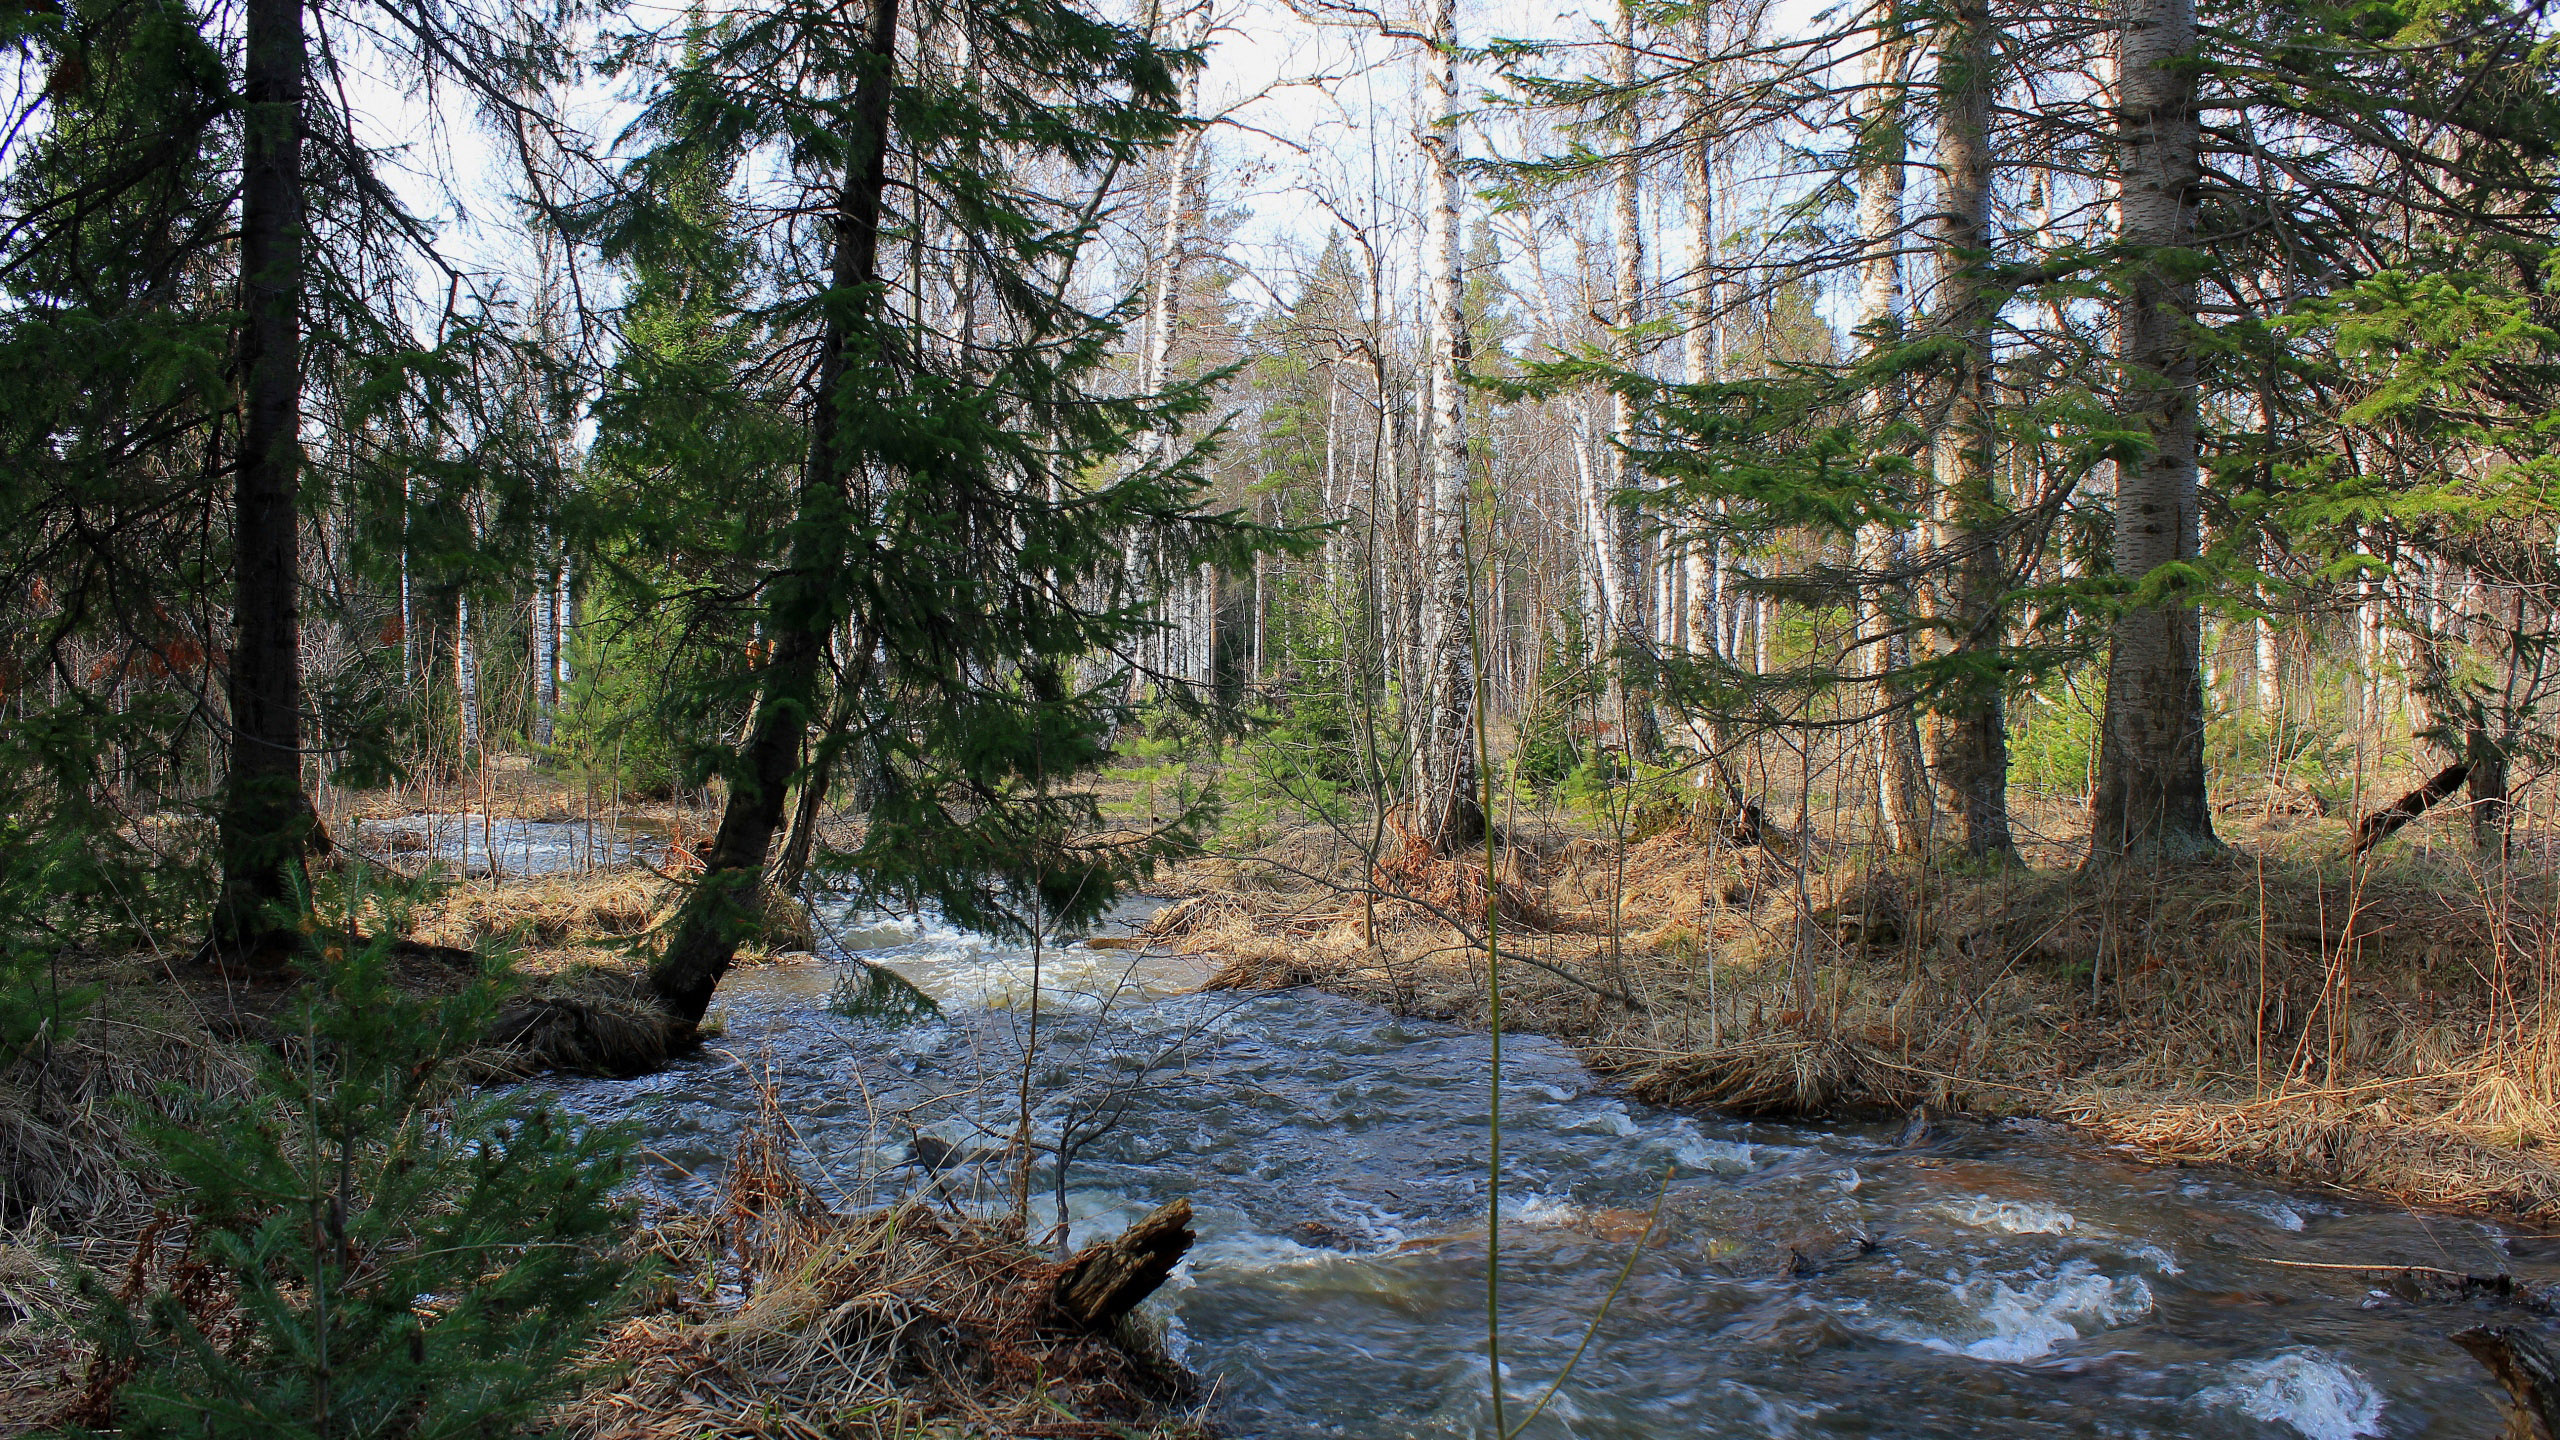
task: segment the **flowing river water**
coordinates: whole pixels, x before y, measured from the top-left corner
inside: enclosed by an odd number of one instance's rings
[[[1552,1041],[1514,1036],[1506,1052],[1502,1265],[1505,1377],[1515,1422],[1580,1343],[1648,1222],[1655,1228],[1569,1382],[1529,1432],[1541,1436],[2495,1436],[2503,1421],[2485,1374],[2443,1336],[2485,1317],[2481,1306],[2378,1291],[2373,1276],[2310,1266],[2409,1264],[2560,1279],[2560,1244],[2481,1223],[2293,1195],[2231,1174],[2146,1165],[2050,1126],[1956,1124],[1908,1142],[1892,1127],[1757,1124],[1677,1114],[1623,1100]],[[1200,1244],[1156,1301],[1176,1354],[1214,1386],[1221,1425],[1237,1436],[1474,1437],[1488,1426],[1483,1331],[1487,1038],[1318,993],[1192,994],[1197,962],[1074,945],[1041,956],[1042,1033],[1031,1079],[1042,1145],[1068,1144],[1063,1211],[1078,1244],[1179,1195],[1192,1199]],[[672,1199],[707,1190],[756,1107],[755,1078],[773,1086],[818,1186],[867,1203],[936,1184],[961,1202],[1001,1203],[1013,1174],[998,1152],[1016,1129],[1033,956],[931,921],[822,913],[822,961],[735,971],[719,995],[726,1036],[702,1056],[645,1080],[551,1082],[582,1113],[638,1123],[651,1153],[648,1184]],[[892,968],[940,1001],[941,1017],[896,1027],[829,1009],[852,955]],[[1062,1200],[1053,1158],[1040,1165],[1034,1228],[1055,1222]]]
[[[1515,1425],[1589,1336],[1577,1369],[1526,1433],[1539,1437],[1830,1436],[2491,1437],[2505,1422],[2485,1373],[2445,1335],[2515,1310],[2401,1293],[2348,1266],[2421,1266],[2560,1281],[2560,1241],[2480,1223],[2292,1194],[2229,1173],[2151,1166],[2050,1125],[1954,1123],[1917,1136],[1892,1126],[1762,1124],[1684,1115],[1626,1101],[1551,1040],[1512,1036],[1505,1053],[1501,1256],[1504,1383]],[[1484,1333],[1488,1037],[1318,993],[1197,993],[1201,962],[1112,946],[1154,906],[1126,905],[1101,940],[1038,955],[1038,1040],[1028,1074],[1037,1150],[1035,1222],[1082,1244],[1178,1196],[1191,1199],[1200,1243],[1150,1306],[1175,1353],[1212,1386],[1221,1430],[1244,1437],[1475,1437],[1490,1429]],[[996,1206],[1011,1196],[1036,957],[928,920],[863,914],[822,905],[818,960],[735,970],[719,990],[724,1037],[700,1055],[645,1079],[540,1081],[580,1114],[636,1124],[649,1156],[642,1184],[669,1202],[707,1193],[769,1088],[812,1181],[852,1205],[936,1192],[953,1203]],[[579,824],[426,816],[367,824],[370,843],[520,876],[613,862],[650,841]],[[869,965],[889,968],[938,1001],[938,1017],[896,1024],[830,1002]]]

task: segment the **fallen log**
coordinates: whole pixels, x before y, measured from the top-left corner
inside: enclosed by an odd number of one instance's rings
[[[1076,1253],[1056,1279],[1051,1292],[1052,1313],[1089,1331],[1107,1331],[1162,1285],[1196,1239],[1190,1227],[1192,1212],[1188,1199],[1177,1199],[1152,1212],[1115,1239],[1093,1243]]]
[[[2469,1328],[2449,1337],[2478,1359],[2507,1390],[2511,1401],[2507,1440],[2560,1440],[2560,1367],[2535,1333],[2522,1327],[2495,1325]]]
[[[2418,818],[2427,810],[2453,793],[2465,783],[2470,769],[2468,762],[2458,762],[2445,768],[2419,788],[2405,794],[2390,805],[2368,815],[2358,822],[2348,857],[2360,855]]]

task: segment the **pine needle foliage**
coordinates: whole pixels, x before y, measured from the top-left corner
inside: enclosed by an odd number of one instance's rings
[[[1136,304],[1077,273],[1125,179],[1182,133],[1177,74],[1200,57],[1072,2],[890,6],[885,40],[836,7],[784,3],[742,8],[687,34],[674,61],[631,55],[660,72],[626,187],[584,220],[603,252],[649,275],[650,327],[675,314],[665,275],[686,270],[687,364],[624,364],[616,378],[616,412],[636,423],[680,400],[700,413],[750,412],[783,395],[810,427],[786,522],[738,526],[724,584],[661,592],[702,634],[757,635],[788,653],[794,636],[828,635],[825,665],[794,668],[754,641],[716,673],[686,675],[703,713],[752,711],[754,737],[785,723],[815,732],[794,784],[823,784],[827,766],[859,756],[870,819],[859,844],[822,862],[884,903],[932,903],[958,924],[1005,933],[1090,920],[1133,868],[1184,843],[1178,824],[1136,845],[1088,843],[1104,827],[1093,797],[1070,786],[1096,767],[1147,681],[1172,700],[1166,677],[1134,677],[1138,642],[1160,625],[1153,598],[1204,562],[1235,571],[1285,536],[1208,506],[1202,447],[1181,438],[1204,415],[1223,372],[1132,395],[1114,372]],[[628,503],[662,507],[699,495],[684,457],[668,455]],[[736,793],[757,791],[753,741],[710,758]],[[714,497],[725,515],[772,493],[748,466],[748,482]],[[872,192],[864,179],[876,130],[893,181]],[[814,353],[815,384],[776,388],[773,374],[806,374]],[[732,184],[706,197],[704,176],[775,176]],[[866,259],[847,270],[845,248],[858,231]]]
[[[391,943],[319,931],[304,990],[281,1021],[282,1040],[262,1058],[259,1087],[245,1100],[174,1096],[168,1113],[194,1115],[190,1124],[150,1119],[141,1133],[178,1188],[171,1205],[192,1253],[151,1293],[115,1292],[93,1278],[96,1419],[131,1437],[429,1437],[502,1435],[530,1423],[583,1378],[576,1357],[614,1312],[633,1275],[615,1245],[631,1219],[613,1193],[625,1174],[627,1142],[618,1132],[587,1127],[524,1093],[461,1090],[457,1062],[479,1043],[504,987],[499,963],[449,995],[421,996],[395,984]]]

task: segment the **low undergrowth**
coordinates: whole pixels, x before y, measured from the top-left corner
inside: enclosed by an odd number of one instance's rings
[[[1506,1024],[1558,1035],[1646,1101],[1803,1118],[1933,1108],[2063,1118],[2171,1159],[2223,1163],[2412,1203],[2560,1223],[2560,890],[2521,859],[2503,866],[2414,850],[2343,862],[2337,836],[2295,825],[2208,863],[2114,874],[1924,866],[1779,832],[1739,847],[1720,829],[1681,826],[1628,846],[1548,816],[1512,824],[1502,868],[1522,892],[1504,922]],[[1161,942],[1224,959],[1223,987],[1312,984],[1461,1023],[1482,1023],[1481,886],[1464,898],[1399,890],[1396,872],[1365,867],[1358,834],[1309,828],[1253,852],[1196,861],[1177,878],[1191,898],[1159,917]]]

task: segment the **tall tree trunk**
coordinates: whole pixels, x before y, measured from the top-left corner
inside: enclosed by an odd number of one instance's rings
[[[854,657],[839,681],[822,734],[803,767],[794,809],[782,852],[767,877],[769,885],[782,896],[797,894],[813,858],[825,804],[833,776],[843,762],[844,740],[864,688],[861,677],[868,669],[863,657]]]
[[[2198,554],[2197,363],[2191,339],[2198,294],[2186,264],[2194,239],[2200,139],[2194,73],[2185,62],[2195,46],[2193,0],[2127,0],[2119,42],[2118,168],[2122,241],[2131,271],[2121,309],[2122,407],[2151,443],[2140,463],[2118,467],[2116,570],[2137,585],[2163,567],[2191,560]],[[2165,603],[2126,609],[2113,626],[2090,863],[2101,866],[2133,856],[2183,857],[2217,850],[2205,790],[2199,610],[2194,602],[2174,596]]]
[[[570,641],[577,625],[574,604],[573,562],[564,546],[559,557],[554,592],[554,632],[557,639],[553,654],[552,692],[556,698],[564,696],[573,679]]]
[[[1425,260],[1430,286],[1428,418],[1427,432],[1428,518],[1425,565],[1429,602],[1426,613],[1426,706],[1417,749],[1416,834],[1443,854],[1471,844],[1483,834],[1471,732],[1477,678],[1472,650],[1473,596],[1467,560],[1467,448],[1462,383],[1463,311],[1454,0],[1432,0],[1430,30],[1423,54],[1427,196]]]
[[[1149,311],[1139,379],[1139,394],[1159,393],[1169,378],[1171,353],[1180,318],[1196,154],[1201,132],[1191,128],[1180,136],[1169,154],[1165,203],[1149,278]],[[1162,628],[1152,643],[1158,675],[1191,679],[1195,614],[1188,601],[1189,576],[1172,582],[1154,602]],[[1194,46],[1205,43],[1211,16],[1205,5],[1192,11],[1182,43]],[[1198,111],[1199,70],[1188,71],[1184,83],[1183,111],[1187,115]],[[1155,459],[1171,441],[1171,436],[1151,433],[1141,441],[1140,461]],[[1133,562],[1131,573],[1145,573]]]
[[[1636,403],[1623,393],[1612,393],[1610,463],[1616,502],[1609,515],[1622,587],[1615,624],[1611,680],[1629,756],[1642,761],[1657,761],[1661,751],[1652,684],[1645,678],[1652,649],[1653,578],[1647,554],[1644,511],[1633,501],[1644,487],[1644,476],[1629,456],[1636,439]],[[1642,293],[1644,251],[1640,197],[1641,169],[1639,123],[1633,97],[1636,77],[1636,21],[1634,0],[1618,0],[1612,74],[1622,97],[1618,139],[1622,150],[1613,175],[1613,224],[1615,247],[1615,292],[1612,306],[1618,364],[1629,370],[1641,368],[1644,348],[1635,330],[1643,322]]]
[[[1895,678],[1909,661],[1908,640],[1896,640],[1912,607],[1906,581],[1895,578],[1907,558],[1904,536],[1892,525],[1868,524],[1856,536],[1857,565],[1868,575],[1859,592],[1859,627],[1870,639],[1860,658],[1871,681],[1864,702],[1876,711],[1872,729],[1878,749],[1878,805],[1887,843],[1896,853],[1917,854],[1929,844],[1932,815],[1917,726],[1907,693]],[[1865,253],[1860,266],[1860,326],[1880,349],[1899,344],[1903,290],[1899,255],[1906,184],[1908,38],[1890,5],[1879,7],[1875,21],[1882,33],[1871,43],[1860,127],[1860,231]],[[1865,403],[1870,424],[1880,428],[1900,408],[1901,393],[1878,384],[1867,391]]]
[[[1702,108],[1691,116],[1698,135],[1684,153],[1684,203],[1693,249],[1683,353],[1685,378],[1694,386],[1721,380],[1721,357],[1719,344],[1714,131],[1712,119]],[[1697,655],[1722,655],[1721,537],[1693,537],[1686,553],[1688,650]],[[1692,18],[1693,57],[1703,64],[1712,51],[1707,16]]]
[[[1942,33],[1937,77],[1941,95],[1937,147],[1941,181],[1935,242],[1940,268],[1931,323],[1958,342],[1931,446],[1930,535],[1940,565],[1928,596],[1934,642],[1956,671],[1932,707],[1928,727],[1929,761],[1944,807],[1959,818],[1968,855],[2015,858],[2006,805],[2003,639],[2005,576],[1998,540],[1993,355],[1994,298],[1984,276],[1990,260],[1989,216],[1993,169],[1989,132],[1994,76],[1994,31],[1988,0],[1956,0]]]
[[[874,308],[888,144],[899,0],[872,0],[866,45],[869,54],[854,93],[855,149],[838,196],[834,260],[818,376],[810,411],[810,442],[798,493],[788,565],[775,580],[771,613],[773,645],[761,694],[703,874],[672,923],[672,937],[649,977],[662,1006],[687,1027],[698,1023],[738,947],[761,917],[760,883],[817,697],[822,656],[836,620],[831,592],[847,546],[848,460],[838,440],[839,416],[860,398],[846,392],[847,345],[857,306]]]
[[[2263,613],[2252,620],[2256,699],[2261,716],[2271,721],[2279,717],[2283,708],[2280,670],[2281,658],[2276,629],[2271,619]]]
[[[535,709],[533,736],[536,745],[548,747],[555,741],[555,717],[560,702],[559,665],[563,640],[558,599],[560,567],[557,538],[545,534],[541,550],[543,562],[535,577],[535,587],[530,603],[534,634],[533,694]]]
[[[305,277],[301,147],[307,56],[301,0],[248,0],[245,11],[243,190],[240,246],[244,319],[240,351],[244,411],[236,466],[234,629],[228,687],[231,735],[219,834],[222,886],[207,953],[217,957],[240,955],[295,933],[290,911],[301,909],[307,893],[306,853],[327,843],[302,782],[298,500],[302,382],[299,324]]]

